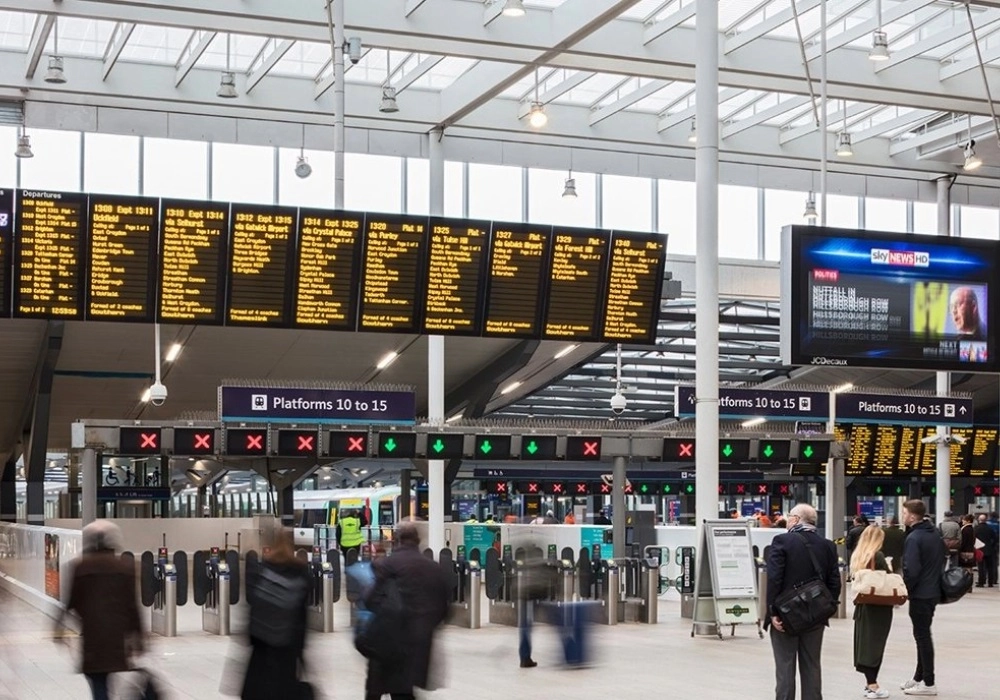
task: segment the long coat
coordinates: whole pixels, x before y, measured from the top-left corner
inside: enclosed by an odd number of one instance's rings
[[[84,673],[110,673],[129,670],[128,658],[131,652],[142,648],[141,627],[133,566],[116,557],[112,550],[101,550],[93,553],[86,553],[74,566],[67,610],[77,612],[82,622],[82,656],[80,670]]]
[[[839,598],[841,584],[836,551],[834,543],[819,536],[814,529],[792,531],[777,536],[772,540],[767,557],[767,607],[768,613],[764,621],[764,629],[770,628],[772,615],[777,614],[775,603],[780,594],[796,587],[809,580],[817,577],[806,543],[810,545],[820,568],[821,577],[835,601]]]
[[[416,547],[403,547],[396,548],[388,558],[377,560],[373,565],[376,581],[367,600],[378,600],[387,580],[396,579],[407,615],[404,644],[407,651],[404,661],[390,666],[373,659],[369,661],[366,690],[370,694],[412,693],[414,687],[429,688],[433,651],[433,639],[436,628],[443,622],[448,612],[449,598],[449,584],[439,565],[423,556]]]
[[[881,666],[885,648],[892,624],[893,614],[893,606],[862,604],[855,606],[854,613],[855,626],[854,631],[854,666],[877,667]],[[889,571],[886,559],[882,552],[877,552],[875,559],[875,568],[880,570]]]

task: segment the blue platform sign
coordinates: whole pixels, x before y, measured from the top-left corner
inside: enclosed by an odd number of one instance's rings
[[[829,393],[822,391],[798,391],[736,388],[720,387],[719,392],[719,417],[725,419],[742,419],[762,417],[772,420],[826,420],[829,416]],[[691,386],[676,386],[674,408],[676,417],[682,418],[695,417],[695,388]]]
[[[844,393],[836,397],[836,419],[838,423],[879,423],[905,425],[945,425],[954,427],[973,426],[973,402],[971,398]]]
[[[222,421],[269,423],[347,423],[402,424],[411,425],[415,423],[415,400],[413,392],[397,391],[284,388],[266,387],[238,387],[224,386],[219,388],[219,414]]]

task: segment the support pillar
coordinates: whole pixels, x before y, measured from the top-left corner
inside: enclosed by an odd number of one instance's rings
[[[719,81],[719,13],[717,0],[696,0],[696,126],[697,130],[696,165],[697,254],[696,263],[696,435],[698,445],[707,445],[710,449],[698,449],[696,456],[696,523],[699,527],[704,520],[718,518],[719,464],[717,450],[710,446],[717,445],[719,436],[719,380],[718,205],[719,163],[718,159],[719,119],[718,93]]]
[[[205,511],[207,490],[207,486],[198,486],[195,504],[196,514],[194,516],[200,518],[205,517]]]
[[[4,465],[2,475],[0,478],[0,522],[15,523],[17,518],[16,497],[16,460],[10,458]]]
[[[282,487],[279,491],[278,506],[278,513],[282,527],[290,528],[294,526],[294,484],[290,484]]]
[[[400,474],[400,511],[399,516],[401,521],[407,520],[411,515],[411,475],[409,470],[403,469]]]
[[[936,491],[934,513],[937,522],[943,520],[945,512],[951,510],[951,487],[949,430],[948,426],[939,425],[936,429],[938,438],[936,448],[935,471],[936,477],[935,481]],[[945,236],[951,236],[951,203],[950,192],[954,180],[948,176],[937,179],[937,210],[938,234]],[[936,392],[938,396],[947,396],[950,392],[950,372],[936,372]]]
[[[86,525],[97,519],[97,491],[99,480],[98,456],[95,447],[85,447],[82,454],[81,465],[82,477],[81,492],[82,500],[81,507],[82,525]]]
[[[443,460],[428,460],[428,546],[435,554],[445,547],[444,521],[445,517],[445,464]],[[428,421],[431,426],[444,424],[445,396],[444,338],[440,336],[428,336]],[[444,200],[444,174],[443,129],[433,129],[429,135],[429,169],[430,173],[429,190],[430,194],[429,211],[431,216],[443,216]]]
[[[345,205],[345,151],[346,147],[345,132],[345,120],[346,106],[344,49],[345,39],[345,0],[328,0],[327,11],[330,15],[333,31],[332,42],[334,78],[334,166],[335,170],[334,193],[335,209],[342,210]]]
[[[625,502],[626,460],[623,456],[614,457],[613,463],[612,518],[613,558],[625,558],[625,527],[627,518]]]

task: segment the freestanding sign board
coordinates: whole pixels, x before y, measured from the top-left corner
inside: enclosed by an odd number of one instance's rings
[[[745,520],[706,520],[703,525],[698,549],[693,622],[691,636],[694,637],[699,625],[712,625],[721,640],[723,625],[731,625],[731,635],[735,634],[735,625],[756,624],[759,636],[763,637],[759,612],[756,564],[754,560],[749,522]]]

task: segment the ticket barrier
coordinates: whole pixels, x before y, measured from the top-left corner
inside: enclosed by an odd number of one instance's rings
[[[186,604],[187,597],[187,557],[185,552],[176,552],[171,560],[167,547],[160,547],[155,558],[152,552],[144,552],[141,557],[140,584],[140,596],[142,604],[151,609],[150,629],[153,633],[166,637],[175,637],[177,633],[177,606]],[[123,560],[134,562],[134,556],[127,552],[122,555]]]
[[[489,623],[498,624],[517,627],[518,623],[517,587],[518,583],[516,565],[509,545],[505,545],[502,556],[493,548],[489,548],[486,552],[486,594],[489,601]]]
[[[340,556],[336,549],[329,549],[324,562],[320,547],[314,545],[310,562],[310,570],[312,583],[307,610],[307,628],[313,631],[327,633],[334,632],[334,604],[340,599]]]
[[[213,547],[209,552],[199,551],[194,554],[194,593],[195,603],[202,606],[202,627],[205,632],[227,637],[231,631],[231,606],[238,603],[240,596],[239,557],[237,552],[230,550],[223,554],[218,547]]]
[[[478,560],[469,560],[466,556],[464,546],[459,546],[457,559],[452,563],[450,550],[442,550],[439,560],[453,584],[453,590],[448,623],[468,629],[480,629],[481,623],[482,572]]]
[[[600,606],[591,606],[592,621],[600,624],[617,625],[625,609],[620,604],[621,593],[620,570],[616,561],[600,559],[600,545],[595,545],[592,559],[591,552],[582,548],[577,565],[578,591],[581,599],[599,602]]]

